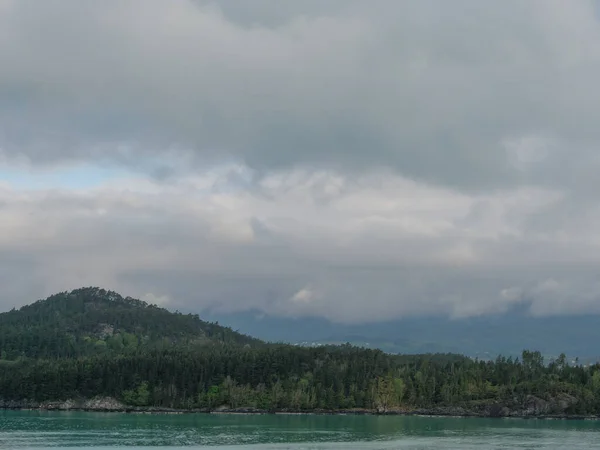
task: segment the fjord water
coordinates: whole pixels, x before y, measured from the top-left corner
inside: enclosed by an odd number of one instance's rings
[[[155,415],[67,412],[18,411],[0,411],[0,448],[90,448],[101,449],[134,447],[139,448],[188,448],[296,450],[341,449],[411,449],[581,449],[600,448],[600,421],[560,421],[505,419],[442,418],[389,416],[383,417],[368,416],[218,415]]]

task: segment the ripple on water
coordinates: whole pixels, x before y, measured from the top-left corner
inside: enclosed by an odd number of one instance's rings
[[[341,449],[388,450],[392,449],[421,450],[434,448],[450,450],[491,449],[572,449],[577,450],[595,448],[600,440],[600,422],[532,421],[410,417],[337,416],[252,416],[198,415],[176,416],[81,413],[58,413],[18,411],[0,411],[0,448],[83,448],[108,449],[133,447],[140,448],[187,448],[251,450],[259,449],[276,450],[334,450]]]

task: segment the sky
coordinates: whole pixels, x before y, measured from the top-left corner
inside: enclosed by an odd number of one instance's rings
[[[387,0],[217,1],[169,0],[0,0],[0,309],[8,310],[60,291],[95,285],[177,310],[233,312],[254,310],[285,317],[316,316],[348,324],[422,315],[469,317],[524,310],[534,316],[600,313],[600,88],[600,10],[595,0],[545,0],[485,2],[478,0]]]

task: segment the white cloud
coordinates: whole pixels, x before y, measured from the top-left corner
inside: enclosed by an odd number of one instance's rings
[[[166,295],[158,295],[151,293],[147,293],[140,297],[140,300],[147,302],[147,303],[163,307],[168,307],[172,300]]]
[[[550,278],[539,283],[533,288],[532,292],[535,294],[551,294],[560,290],[561,288],[561,284],[555,280]]]
[[[156,291],[154,303],[168,301],[169,306],[185,305],[197,309],[213,307],[225,300],[224,310],[256,309],[287,315],[323,315],[339,321],[376,320],[401,315],[444,311],[456,316],[504,311],[517,299],[517,288],[499,287],[497,283],[521,282],[523,274],[505,274],[517,254],[522,263],[549,268],[582,257],[562,251],[549,263],[544,252],[529,251],[524,256],[506,249],[525,241],[536,249],[555,248],[551,239],[529,228],[527,218],[560,204],[561,194],[539,188],[513,188],[488,194],[467,194],[410,180],[387,172],[372,172],[356,177],[330,171],[308,172],[302,170],[271,173],[243,189],[223,189],[232,170],[240,172],[238,165],[176,180],[172,184],[140,178],[114,179],[89,189],[28,190],[5,187],[0,193],[1,252],[18,254],[30,260],[39,296],[84,285],[100,285],[142,298]],[[597,254],[597,244],[590,244],[586,251],[590,258]],[[487,285],[481,280],[493,275],[497,280]],[[545,281],[535,289],[548,289],[550,281]],[[497,291],[504,300],[498,303]]]
[[[517,287],[511,287],[509,288],[503,289],[500,293],[500,297],[504,300],[508,302],[513,302],[518,301],[522,298],[523,294],[523,290],[521,288]]]
[[[312,289],[308,288],[303,288],[294,294],[290,300],[291,302],[298,303],[309,303],[315,299],[316,298],[316,294],[315,293]]]
[[[542,163],[549,155],[554,142],[550,139],[537,135],[528,135],[515,139],[509,139],[505,140],[504,145],[507,151],[509,161],[518,169],[522,171],[528,170],[532,166]]]

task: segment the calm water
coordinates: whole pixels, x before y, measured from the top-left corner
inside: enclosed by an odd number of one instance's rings
[[[29,411],[0,411],[0,448],[105,448],[125,447],[152,448],[167,446],[230,449],[308,450],[313,449],[513,449],[581,449],[600,448],[600,422],[586,421],[543,421],[408,417],[330,416],[249,416],[227,415],[143,415],[84,413],[60,413]]]

